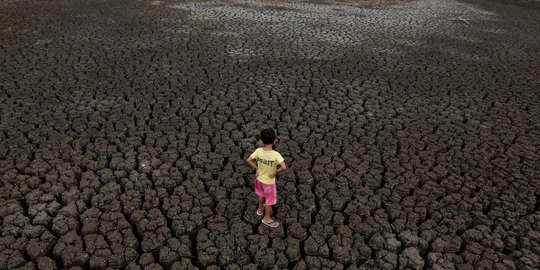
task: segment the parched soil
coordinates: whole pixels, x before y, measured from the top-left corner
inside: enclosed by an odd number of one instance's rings
[[[210,1],[94,0],[0,0],[0,269],[170,269],[538,269],[540,265],[540,7],[532,2],[475,0],[275,1],[214,0]],[[274,127],[280,136],[276,149],[282,153],[291,169],[278,179],[278,203],[273,214],[283,224],[274,230],[262,225],[257,215],[252,173],[242,160],[257,147],[256,135],[262,127]]]

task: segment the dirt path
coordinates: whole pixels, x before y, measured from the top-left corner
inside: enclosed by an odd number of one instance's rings
[[[190,269],[286,269],[538,269],[540,265],[540,22],[540,7],[508,1],[373,0],[369,1],[159,1],[0,0],[0,269],[61,269],[65,268]],[[277,147],[291,167],[287,175],[278,180],[279,197],[275,215],[284,224],[275,230],[263,226],[255,213],[256,198],[252,186],[253,176],[242,160],[256,147],[255,135],[265,126],[275,127],[281,140]]]

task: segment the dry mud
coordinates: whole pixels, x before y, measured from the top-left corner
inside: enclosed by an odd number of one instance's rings
[[[539,91],[540,86],[539,9],[533,5],[511,4],[519,1],[392,0],[352,1],[68,1],[6,0],[0,2],[0,269],[102,269],[107,268],[146,269],[397,269],[538,269],[540,260],[539,161],[540,124]],[[283,226],[269,230],[255,214],[256,197],[252,189],[253,175],[242,160],[256,147],[255,135],[262,126],[275,127],[281,139],[277,146],[291,168],[278,182],[279,201],[274,213]]]

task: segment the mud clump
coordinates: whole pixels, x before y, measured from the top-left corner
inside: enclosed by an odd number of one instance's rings
[[[397,1],[275,1],[271,4],[248,0],[222,1],[0,1],[0,269],[368,269],[540,269],[539,155],[540,143],[538,20],[538,8],[510,4],[518,1]],[[278,228],[268,228],[256,213],[257,200],[253,188],[254,176],[243,160],[258,146],[256,136],[263,127],[274,127],[280,139],[275,148],[285,157],[290,169],[278,179],[278,201],[272,215],[282,223]]]

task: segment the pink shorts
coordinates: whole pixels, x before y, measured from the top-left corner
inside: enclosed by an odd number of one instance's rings
[[[272,185],[265,184],[259,181],[260,180],[255,180],[255,190],[256,194],[260,197],[264,197],[265,199],[265,204],[270,206],[271,205],[275,205],[277,201],[277,195],[276,184],[270,184]]]

